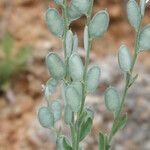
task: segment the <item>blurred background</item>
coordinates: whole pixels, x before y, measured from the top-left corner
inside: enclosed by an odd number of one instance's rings
[[[45,63],[45,56],[50,51],[57,51],[61,54],[61,41],[52,35],[48,30],[44,20],[44,13],[48,6],[54,6],[53,2],[49,0],[0,0],[0,150],[55,150],[53,136],[50,131],[43,128],[39,125],[36,115],[37,115],[37,110],[43,103],[43,99],[42,86],[49,78]],[[121,43],[126,43],[131,49],[133,52],[134,40],[134,32],[132,28],[128,23],[126,13],[126,4],[127,0],[95,0],[93,14],[97,12],[98,10],[107,8],[110,15],[110,24],[109,29],[103,38],[96,39],[93,43],[91,55],[91,62],[100,65],[102,73],[99,87],[95,93],[87,96],[87,105],[92,105],[95,111],[95,117],[91,134],[86,138],[83,144],[86,150],[97,150],[98,141],[98,133],[100,129],[104,132],[108,132],[112,122],[112,116],[106,109],[104,105],[104,99],[103,95],[106,88],[110,85],[116,86],[121,92],[123,85],[123,77],[118,67],[117,56],[118,48]],[[112,150],[150,150],[150,67],[150,52],[140,54],[135,70],[139,75],[137,82],[130,90],[129,94],[126,100],[125,112],[126,110],[129,115],[129,120],[127,126],[120,132],[116,136],[113,142]],[[83,41],[82,37],[85,18],[83,17],[71,25],[72,30],[78,34],[80,40],[79,45],[79,52],[84,58]],[[146,13],[143,24],[150,23],[150,6],[147,6]]]

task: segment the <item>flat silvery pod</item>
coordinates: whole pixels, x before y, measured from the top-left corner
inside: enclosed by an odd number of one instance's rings
[[[89,37],[88,26],[86,26],[84,30],[84,48],[86,52],[87,53],[89,45]]]
[[[75,88],[71,86],[68,86],[65,93],[66,97],[66,99],[67,103],[73,112],[78,112],[80,108],[81,101],[81,97]]]
[[[136,1],[134,0],[129,0],[127,4],[127,14],[129,22],[131,25],[132,26],[134,27],[137,32],[138,29],[140,24],[141,18],[140,8],[139,7]]]
[[[75,20],[76,20],[82,16],[82,13],[78,11],[74,5],[73,6],[71,1],[71,5],[68,7],[67,11],[68,9],[68,15],[70,23],[71,22]]]
[[[90,68],[87,74],[87,91],[90,92],[94,92],[98,86],[99,85],[100,73],[100,68],[97,66],[92,66],[94,67]]]
[[[41,125],[45,128],[49,128],[49,129],[53,127],[54,125],[54,117],[53,113],[48,109],[50,108],[45,107],[41,107],[38,112],[38,118]]]
[[[60,120],[62,111],[61,104],[59,100],[54,101],[51,105],[51,107],[50,107],[54,115],[54,118],[55,122],[59,120]]]
[[[141,11],[141,15],[144,16],[145,12],[146,3],[149,1],[146,0],[140,0],[140,5]]]
[[[72,120],[72,113],[73,113],[71,109],[68,105],[66,105],[64,111],[64,118],[66,124],[68,124],[66,125],[71,124]]]
[[[71,86],[73,86],[81,97],[82,97],[82,86],[81,82],[72,82]]]
[[[46,101],[49,101],[51,93],[48,88],[49,87],[45,86],[44,91],[44,96]]]
[[[111,87],[107,88],[107,89],[105,93],[105,103],[108,110],[114,113],[116,113],[118,110],[120,106],[120,100],[119,95],[117,91],[114,87]]]
[[[61,5],[62,5],[64,0],[54,0],[55,3]]]
[[[78,37],[76,33],[73,38],[73,52],[76,52],[78,49]]]
[[[131,68],[132,64],[131,56],[128,48],[126,45],[121,45],[120,49],[119,47],[118,60],[120,68],[123,72],[129,72]]]
[[[141,51],[145,51],[150,50],[150,24],[146,25],[142,31],[141,30],[139,42],[140,50]]]
[[[109,23],[109,15],[106,10],[102,10],[104,11],[100,11],[97,13],[96,14],[92,19],[90,22],[89,27],[89,33],[90,37],[94,38],[99,37],[101,37],[107,30]]]
[[[53,8],[49,8],[46,12],[46,22],[50,31],[51,32],[55,35],[59,37],[62,37],[64,32],[64,23],[62,18],[59,14],[57,10]]]
[[[75,6],[76,9],[82,14],[83,14],[87,15],[89,11],[91,4],[91,0],[72,0],[72,5]]]
[[[49,53],[46,58],[46,63],[49,71],[52,77],[57,80],[63,79],[65,75],[65,66],[63,62],[59,56],[57,54],[53,53]]]
[[[69,60],[69,71],[70,75],[74,81],[81,81],[83,78],[83,67],[84,69],[82,61],[78,54],[72,54]]]
[[[46,86],[51,94],[54,92],[58,84],[58,81],[55,79],[49,79],[46,84]]]
[[[73,34],[71,30],[68,30],[66,36],[66,53],[69,58],[71,54],[72,53],[73,45]]]

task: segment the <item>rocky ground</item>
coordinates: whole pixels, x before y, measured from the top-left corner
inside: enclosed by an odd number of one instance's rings
[[[55,51],[61,49],[61,42],[49,33],[44,22],[44,11],[49,5],[48,0],[39,1],[37,0],[0,0],[0,38],[5,31],[9,31],[15,39],[15,49],[24,44],[32,44],[33,48],[32,56],[28,62],[26,71],[23,72],[13,77],[11,81],[11,87],[7,92],[7,96],[3,94],[0,95],[0,150],[8,150],[12,149],[17,150],[54,150],[54,141],[53,134],[48,130],[42,128],[39,124],[36,117],[37,110],[43,103],[43,98],[41,85],[49,78],[44,61],[44,58],[48,51]],[[123,77],[119,69],[117,62],[117,49],[121,43],[127,43],[128,46],[133,49],[134,39],[134,35],[132,29],[127,22],[124,3],[122,0],[102,1],[95,0],[94,12],[107,7],[111,15],[111,22],[109,30],[104,38],[96,40],[93,44],[91,62],[101,65],[102,74],[98,90],[94,94],[87,96],[87,105],[92,106],[95,111],[95,118],[92,132],[85,140],[83,144],[86,150],[97,150],[98,132],[101,130],[107,132],[111,126],[112,120],[112,116],[106,109],[104,105],[104,99],[103,95],[105,90],[108,85],[116,86],[122,92],[123,82]],[[135,85],[132,87],[126,100],[126,104],[125,111],[127,111],[129,115],[129,120],[127,126],[120,132],[116,136],[113,142],[113,146],[112,150],[150,150],[150,111],[149,107],[150,103],[150,61],[149,59],[150,53],[145,53],[140,56],[135,70],[139,75],[138,79]],[[80,41],[79,46],[82,47],[82,32],[84,21],[84,17],[82,19],[72,24],[72,29],[80,36]],[[144,23],[150,22],[149,16],[150,12],[147,8],[147,14],[145,18]],[[81,48],[80,51],[81,55],[84,56],[84,52]]]

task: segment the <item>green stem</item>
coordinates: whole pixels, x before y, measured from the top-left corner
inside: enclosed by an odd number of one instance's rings
[[[108,143],[110,144],[113,137],[113,129],[116,124],[118,124],[118,120],[120,116],[123,109],[125,98],[126,98],[129,87],[129,84],[132,77],[134,67],[138,56],[139,46],[139,39],[141,27],[141,23],[139,26],[139,28],[136,35],[135,46],[134,54],[131,67],[130,72],[131,73],[126,73],[125,87],[124,89],[122,98],[120,107],[113,122],[113,123],[108,139]],[[141,20],[142,22],[142,17]]]

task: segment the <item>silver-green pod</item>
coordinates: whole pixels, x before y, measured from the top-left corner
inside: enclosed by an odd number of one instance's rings
[[[48,26],[48,28],[50,31],[51,32],[55,35],[59,37],[62,37],[64,32],[64,23],[62,18],[59,14],[57,10],[54,8],[48,8],[48,10],[46,12],[46,22]]]
[[[56,54],[52,52],[48,54],[46,58],[46,62],[49,72],[54,79],[59,80],[64,78],[65,74],[65,66],[63,62],[60,57]]]
[[[97,13],[96,14],[92,19],[90,22],[89,27],[89,33],[90,37],[94,38],[103,36],[103,35],[107,30],[109,23],[109,15],[106,10],[102,10],[104,11],[100,11]]]
[[[83,69],[84,69],[82,61],[78,54],[72,54],[69,60],[69,71],[70,75],[74,81],[81,81],[83,78]]]
[[[94,92],[98,86],[99,85],[100,75],[100,68],[98,66],[94,66],[90,68],[87,74],[87,92]]]

